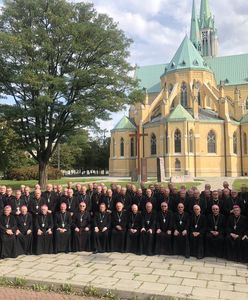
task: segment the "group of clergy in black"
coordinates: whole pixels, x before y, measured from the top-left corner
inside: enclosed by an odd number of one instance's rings
[[[186,257],[194,256],[200,259],[206,256],[224,258],[235,261],[248,262],[248,193],[245,186],[241,187],[241,192],[230,190],[228,183],[224,181],[222,189],[212,191],[209,185],[205,185],[205,190],[200,192],[195,186],[188,190],[183,185],[178,192],[174,184],[168,184],[168,188],[163,188],[156,184],[146,188],[142,185],[138,190],[135,185],[129,184],[125,188],[112,183],[110,190],[103,184],[89,184],[88,186],[77,184],[75,190],[70,182],[65,190],[61,185],[55,186],[48,184],[46,191],[42,192],[39,185],[36,185],[34,191],[30,193],[30,188],[23,186],[13,194],[12,189],[4,186],[0,187],[0,238],[1,242],[0,247],[1,258],[14,257],[24,254],[47,254],[63,252],[67,253],[72,251],[115,252],[125,252],[149,255],[182,255]]]

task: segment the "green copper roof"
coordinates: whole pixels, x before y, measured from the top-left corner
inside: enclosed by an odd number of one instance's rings
[[[167,119],[168,122],[175,121],[181,121],[185,120],[190,121],[194,121],[194,119],[190,113],[180,104],[178,104],[174,110],[172,112]]]
[[[190,39],[196,48],[198,48],[200,41],[199,37],[200,37],[199,25],[197,15],[196,16],[195,0],[193,0],[192,10],[191,25],[190,35]]]
[[[160,77],[168,66],[167,64],[161,64],[157,65],[153,65],[149,66],[138,67],[135,74],[136,78],[140,79],[140,83],[139,85],[141,89],[146,88],[149,94],[150,93],[156,93],[160,91],[161,90],[160,85]]]
[[[211,12],[210,13],[209,1],[207,0],[201,0],[200,17],[200,23],[202,28],[208,28],[210,24]]]
[[[211,69],[214,73],[218,86],[222,80],[226,85],[235,85],[248,84],[248,54],[240,54],[242,55],[237,55],[221,57],[207,58],[205,59],[207,63]],[[165,68],[168,68],[168,64],[162,64],[158,65],[153,65],[141,67],[136,70],[136,75],[139,80],[140,78],[140,86],[141,88],[145,87],[148,91],[148,93],[159,93],[161,89],[160,86],[160,77],[164,72]]]
[[[136,126],[135,125],[132,121],[131,119],[126,116],[124,116],[117,124],[114,128],[113,130],[136,130]]]
[[[242,55],[237,55],[221,57],[207,58],[205,59],[212,70],[214,72],[217,84],[220,84],[220,80],[221,81],[226,85],[233,85],[248,84],[248,54],[240,54]]]
[[[168,71],[166,72],[173,72],[177,70],[187,69],[204,70],[210,70],[206,63],[200,54],[196,49],[188,37],[189,36],[185,36],[185,37],[173,58],[172,59],[169,65]]]
[[[248,123],[248,114],[247,114],[243,116],[240,121],[241,124]]]

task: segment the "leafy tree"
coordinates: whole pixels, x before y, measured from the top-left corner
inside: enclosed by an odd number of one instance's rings
[[[128,49],[131,42],[118,27],[112,19],[106,15],[97,13],[92,4],[86,3],[70,3],[65,0],[5,0],[0,17],[0,63],[1,67],[0,80],[0,94],[13,97],[15,104],[2,106],[1,110],[10,122],[11,126],[21,139],[24,147],[39,164],[39,182],[43,188],[47,180],[47,168],[49,161],[62,137],[71,134],[79,127],[84,128],[95,125],[96,118],[107,119],[110,111],[118,111],[126,104],[132,103],[134,99],[132,92],[138,84],[129,74],[133,69],[127,60],[129,55]]]
[[[6,122],[0,122],[0,170],[4,176],[10,169],[17,168],[24,166],[27,166],[34,165],[34,160],[28,157],[29,156],[25,153],[24,149],[20,148],[18,136],[15,133],[8,125]]]
[[[51,165],[56,168],[60,165],[60,169],[63,170],[81,169],[80,162],[82,159],[82,154],[85,149],[89,147],[88,142],[88,135],[86,131],[84,130],[79,130],[73,135],[68,136],[70,137],[64,137],[63,141],[60,143],[53,155],[51,161]]]

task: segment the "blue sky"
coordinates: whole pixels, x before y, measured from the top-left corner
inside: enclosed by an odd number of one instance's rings
[[[143,65],[169,62],[175,52],[180,44],[186,33],[189,35],[192,0],[91,0],[98,12],[102,13],[106,13],[114,19],[124,31],[128,37],[132,38],[134,42],[130,50],[131,54],[129,61],[133,64]],[[212,13],[215,17],[215,21],[219,36],[220,46],[220,55],[227,55],[243,53],[248,53],[248,36],[247,32],[248,26],[248,4],[247,0],[209,0]],[[117,114],[112,114],[112,121],[101,122],[101,128],[111,129],[126,112],[121,112]],[[198,11],[200,7],[200,0],[195,0]],[[71,0],[79,2],[78,0]]]

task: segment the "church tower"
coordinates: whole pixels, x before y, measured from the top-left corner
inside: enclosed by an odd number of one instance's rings
[[[193,0],[191,26],[190,38],[197,50],[201,53],[203,57],[214,57],[218,55],[218,41],[217,30],[215,27],[214,17],[212,15],[210,10],[209,1],[207,0],[201,0],[200,15],[198,19],[195,6],[195,0]]]

